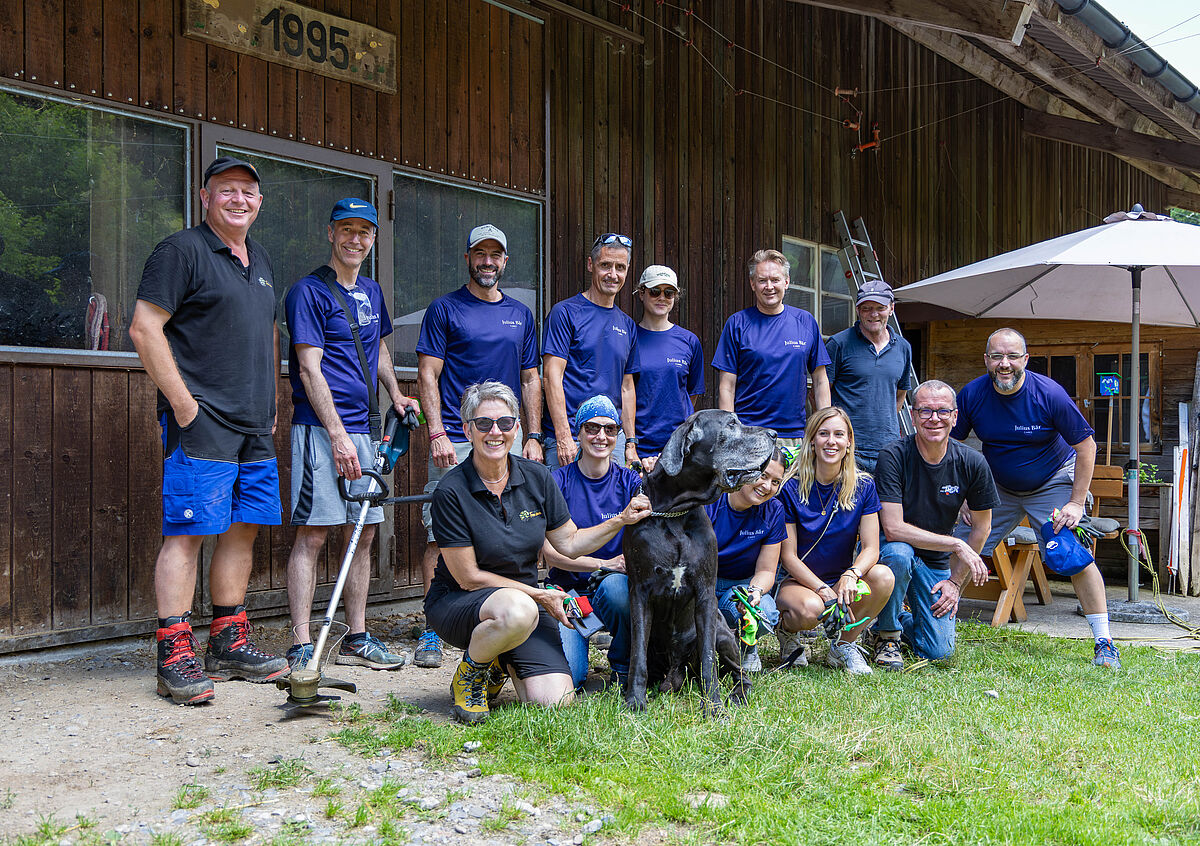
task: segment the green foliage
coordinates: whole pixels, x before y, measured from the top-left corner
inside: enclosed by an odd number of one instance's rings
[[[157,832],[151,837],[150,846],[183,846],[183,841],[181,836],[174,832]]]
[[[256,779],[256,789],[261,791],[270,788],[284,788],[298,786],[312,771],[300,758],[282,760],[272,767],[256,767],[249,770],[249,774]]]
[[[1169,213],[1171,218],[1180,222],[1196,225],[1200,225],[1200,213],[1179,208],[1172,208]]]
[[[172,809],[193,809],[199,807],[209,796],[209,788],[194,781],[187,784],[181,785],[176,791],[172,804]]]
[[[1125,648],[1123,670],[1115,673],[1092,666],[1091,641],[1065,642],[1016,631],[962,624],[955,659],[900,674],[881,673],[859,679],[822,667],[758,676],[750,701],[718,720],[707,719],[697,691],[654,697],[644,715],[628,713],[615,690],[593,696],[569,708],[500,707],[485,724],[467,728],[408,717],[342,731],[340,740],[353,748],[423,748],[433,759],[459,750],[466,738],[483,742],[478,754],[484,771],[508,773],[562,795],[581,794],[615,814],[614,827],[635,834],[643,828],[666,829],[695,842],[889,844],[918,842],[1099,844],[1200,841],[1200,783],[1193,763],[1200,758],[1200,738],[1190,725],[1200,690],[1197,655]],[[499,816],[487,828],[499,831],[503,821]]]
[[[1160,471],[1157,465],[1152,464],[1145,462],[1139,462],[1139,482],[1147,484],[1162,484],[1166,481],[1161,478]]]
[[[249,838],[254,832],[253,826],[244,819],[239,809],[224,807],[205,812],[201,818],[202,829],[207,836],[214,840],[227,843],[234,843]]]

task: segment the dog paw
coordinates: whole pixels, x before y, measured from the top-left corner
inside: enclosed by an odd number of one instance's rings
[[[635,712],[641,712],[646,710],[647,706],[647,701],[645,696],[626,696],[624,700],[628,710]]]

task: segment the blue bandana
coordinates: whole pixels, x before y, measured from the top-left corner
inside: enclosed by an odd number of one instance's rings
[[[597,417],[609,418],[615,423],[620,423],[619,415],[614,404],[610,398],[604,395],[597,395],[586,400],[579,406],[575,419],[575,429],[577,433],[584,422]]]

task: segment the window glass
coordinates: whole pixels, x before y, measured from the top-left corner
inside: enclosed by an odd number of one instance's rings
[[[501,291],[529,306],[540,326],[542,279],[542,208],[539,202],[396,173],[393,182],[395,196],[394,247],[395,286],[394,329],[394,359],[397,366],[416,367],[416,345],[425,309],[435,298],[463,286],[467,280],[465,260],[467,236],[472,227],[490,222],[506,233],[508,260],[500,285]]]
[[[292,284],[329,260],[331,251],[328,235],[329,214],[334,204],[342,198],[360,198],[374,203],[373,179],[362,175],[252,153],[222,146],[217,148],[217,155],[231,155],[249,162],[259,172],[263,197],[262,207],[249,235],[264,246],[271,257],[274,270],[279,324],[281,328],[281,353],[286,361],[291,342],[282,305],[284,296]],[[374,248],[359,272],[369,278],[377,278]]]
[[[823,335],[829,336],[850,326],[855,319],[853,297],[836,251],[830,248],[784,236],[781,249],[791,264],[790,285],[785,297],[785,303],[808,311],[816,317]]]
[[[830,336],[851,326],[855,320],[854,301],[850,293],[850,281],[846,276],[836,252],[823,248],[820,252],[821,298],[821,330],[823,335]]]
[[[144,262],[157,242],[185,225],[188,214],[188,132],[179,125],[136,118],[89,106],[0,89],[0,237],[0,344],[69,349],[132,351],[127,331]]]
[[[787,258],[790,264],[790,284],[785,296],[785,303],[815,314],[815,305],[817,293],[817,279],[814,269],[816,250],[814,246],[789,238],[784,238],[781,251]]]

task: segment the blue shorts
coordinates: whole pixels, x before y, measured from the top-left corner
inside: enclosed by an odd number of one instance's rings
[[[188,427],[179,427],[171,415],[165,413],[160,421],[163,429],[164,461],[162,494],[163,516],[162,535],[167,536],[223,534],[234,523],[281,525],[282,515],[278,471],[272,436],[246,434],[226,427],[201,406],[195,420]]]

